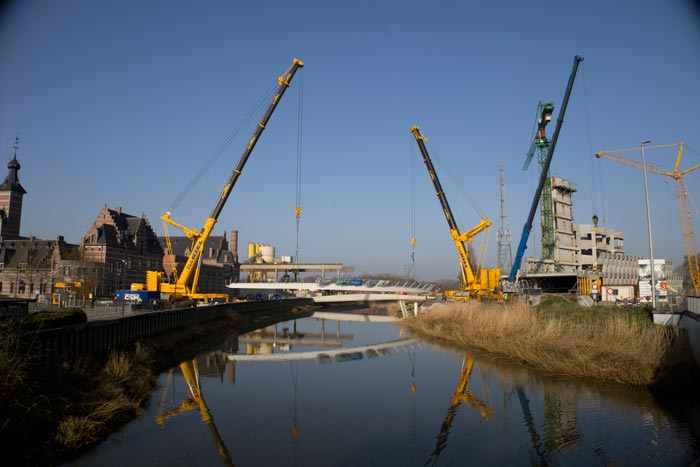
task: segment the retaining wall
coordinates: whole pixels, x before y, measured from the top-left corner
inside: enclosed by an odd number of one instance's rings
[[[313,305],[312,299],[291,299],[284,300],[232,303],[199,307],[146,313],[107,320],[97,320],[77,325],[45,330],[25,335],[34,353],[49,357],[59,355],[75,356],[80,354],[98,352],[122,346],[143,339],[219,318],[227,314],[246,315],[261,312],[286,312],[297,306]]]

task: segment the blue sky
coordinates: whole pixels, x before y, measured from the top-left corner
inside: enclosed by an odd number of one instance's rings
[[[16,133],[20,136],[20,180],[26,190],[21,234],[51,239],[60,235],[77,244],[105,203],[134,215],[145,214],[158,234],[164,233],[160,218],[225,139],[297,57],[305,63],[279,105],[221,215],[215,234],[237,229],[243,259],[249,242],[274,244],[277,255],[295,255],[297,238],[295,217],[299,102],[303,90],[300,261],[354,264],[357,274],[384,272],[402,274],[411,263],[411,220],[415,208],[415,264],[418,279],[456,278],[458,271],[457,254],[410,128],[419,125],[461,230],[478,224],[478,209],[493,221],[487,263],[496,266],[499,213],[499,163],[505,166],[507,220],[515,252],[537,182],[536,163],[526,172],[521,169],[529,147],[538,100],[554,101],[556,119],[575,55],[583,56],[550,171],[575,183],[574,221],[587,224],[595,211],[604,226],[625,232],[626,253],[641,256],[649,253],[642,171],[593,157],[598,150],[634,147],[647,138],[657,144],[686,142],[682,168],[700,163],[700,6],[691,0],[477,2],[357,1],[237,2],[239,1],[5,1],[0,12],[0,162],[11,160]],[[200,229],[253,130],[245,129],[172,214],[174,221]],[[655,256],[681,263],[684,249],[673,185],[657,175],[649,178]],[[647,163],[671,169],[675,151],[648,150]],[[700,199],[700,170],[685,177],[693,199]],[[412,203],[412,159],[415,166],[415,207]],[[531,240],[527,254],[540,254]]]

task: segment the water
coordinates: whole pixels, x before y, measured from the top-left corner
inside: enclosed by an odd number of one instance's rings
[[[160,375],[159,384],[144,415],[71,465],[81,466],[104,465],[373,466],[473,465],[478,466],[596,466],[689,465],[700,457],[697,400],[670,398],[678,407],[656,399],[644,389],[565,378],[543,376],[502,358],[441,348],[417,340],[393,322],[372,322],[364,315],[316,315],[242,335],[232,335],[214,347]],[[193,393],[188,393],[185,374],[193,370]]]

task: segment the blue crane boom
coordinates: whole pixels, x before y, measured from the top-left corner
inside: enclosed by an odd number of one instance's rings
[[[517,273],[520,268],[525,251],[527,247],[527,243],[532,226],[532,224],[546,179],[548,175],[552,158],[566,110],[578,67],[583,58],[577,55],[575,56],[573,65],[557,121],[557,123],[541,173],[537,189],[533,199],[530,211],[522,232],[520,241],[508,280],[509,284],[514,284],[517,277]]]

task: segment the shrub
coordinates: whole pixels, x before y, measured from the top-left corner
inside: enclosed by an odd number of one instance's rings
[[[54,328],[77,324],[81,324],[87,322],[87,316],[83,310],[78,308],[72,308],[68,309],[64,309],[54,312],[40,312],[32,314],[22,320],[22,328],[26,330],[34,330]]]

